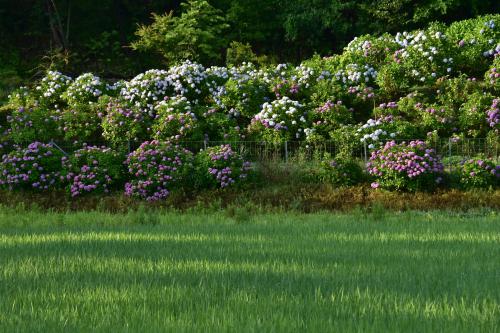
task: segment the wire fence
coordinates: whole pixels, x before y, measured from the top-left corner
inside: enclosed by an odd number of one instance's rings
[[[333,158],[340,152],[346,152],[346,146],[333,141],[325,141],[313,143],[302,141],[288,141],[276,143],[256,141],[179,141],[179,145],[195,153],[213,146],[229,145],[248,160],[257,163],[270,162],[289,163],[318,161],[324,159],[327,154]],[[426,142],[430,145],[442,159],[444,166],[451,170],[462,161],[477,156],[488,157],[500,164],[500,138],[493,139],[477,138],[458,139],[454,138],[442,138]],[[367,143],[351,142],[347,151],[351,157],[365,163],[369,160],[372,150]],[[68,155],[82,147],[82,143],[49,141],[59,150]],[[125,154],[132,152],[140,146],[141,142],[125,141],[119,144],[115,144],[113,148],[120,150]],[[7,152],[16,146],[12,143],[4,143],[0,151]],[[107,146],[106,142],[102,141],[86,142],[87,145],[100,146]],[[386,140],[398,143],[413,141],[412,140]],[[386,141],[380,141],[378,146],[383,145]]]

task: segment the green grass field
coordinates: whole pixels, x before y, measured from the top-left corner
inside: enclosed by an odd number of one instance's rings
[[[135,213],[116,215],[95,212],[56,214],[0,209],[0,331],[54,332],[59,331],[187,331],[280,332],[301,331],[419,332],[500,331],[500,217],[498,213],[462,214],[405,212],[401,213],[377,212],[371,216],[358,211],[350,215],[314,214],[309,215],[277,214],[230,218],[226,213],[149,214]]]

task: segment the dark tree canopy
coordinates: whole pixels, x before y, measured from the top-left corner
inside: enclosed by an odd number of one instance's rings
[[[207,36],[202,49],[210,55],[200,57],[202,62],[220,64],[224,63],[225,48],[232,41],[250,44],[257,55],[267,55],[269,59],[288,62],[297,62],[316,53],[326,55],[340,51],[354,36],[369,33],[391,32],[424,26],[433,21],[449,22],[472,17],[481,14],[499,12],[499,2],[494,0],[424,0],[420,1],[402,0],[209,0],[210,5],[215,7],[228,25],[228,29],[208,31],[221,36]],[[66,0],[0,0],[0,73],[11,69],[23,77],[35,75],[40,69],[52,64],[70,72],[93,71],[106,76],[125,76],[147,68],[160,66],[165,59],[153,52],[142,53],[133,51],[130,44],[137,40],[135,33],[140,25],[152,24],[152,13],[163,15],[172,11],[177,20],[182,18],[181,0],[88,0],[84,1]],[[216,42],[221,51],[216,55],[206,45]],[[194,39],[203,38],[197,26],[189,37]],[[194,18],[185,16],[184,24],[198,21]],[[175,29],[169,32],[171,36],[177,33]]]

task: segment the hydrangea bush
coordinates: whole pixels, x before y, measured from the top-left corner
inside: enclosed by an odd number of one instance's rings
[[[172,92],[172,83],[168,76],[168,72],[164,70],[159,70],[153,69],[140,74],[124,84],[120,92],[120,96],[126,103],[125,107],[136,109],[148,116],[153,117],[155,106]]]
[[[242,183],[247,177],[249,173],[251,165],[249,162],[245,161],[241,155],[234,151],[230,145],[220,145],[222,146],[211,147],[199,153],[196,157],[197,178],[196,179],[198,187],[205,188],[224,188]]]
[[[171,191],[178,189],[185,185],[192,169],[193,158],[192,153],[176,145],[166,142],[154,141],[142,143],[140,147],[128,156],[125,163],[129,174],[129,180],[125,185],[125,194],[150,201],[157,201],[167,198]]]
[[[460,176],[460,182],[463,187],[467,189],[479,188],[480,189],[486,189],[490,187],[498,186],[500,183],[500,165],[496,165],[493,160],[478,157],[476,158],[469,159],[462,161],[459,172]]]
[[[238,67],[231,68],[228,80],[220,91],[220,106],[224,107],[231,114],[236,118],[243,117],[249,120],[260,111],[262,104],[269,101],[272,95],[269,88],[271,78],[269,73],[263,70],[258,70],[253,64],[245,63]]]
[[[467,101],[463,104],[459,110],[459,119],[461,132],[466,134],[469,137],[484,137],[489,129],[495,126],[491,126],[495,121],[495,117],[490,111],[495,107],[494,96],[484,93],[476,92],[468,96]]]
[[[250,140],[280,143],[287,141],[305,141],[309,144],[320,144],[331,139],[343,154],[353,156],[364,150],[383,152],[386,140],[486,138],[497,143],[500,130],[499,92],[500,72],[500,15],[487,15],[449,25],[435,23],[424,29],[379,36],[366,35],[354,39],[340,54],[327,57],[315,56],[297,65],[284,64],[256,66],[248,62],[237,66],[206,68],[200,64],[186,61],[164,70],[149,70],[129,80],[110,85],[91,73],[82,74],[74,80],[58,71],[50,71],[31,88],[21,87],[12,94],[0,113],[0,151],[8,153],[14,149],[13,144],[25,144],[35,141],[48,142],[55,140],[97,142],[116,147],[153,140],[188,141],[231,141]],[[386,188],[416,189],[425,177],[392,170],[389,174],[393,183]],[[417,147],[405,147],[420,156]],[[390,181],[377,182],[380,187]],[[395,150],[405,148],[397,144]],[[424,176],[431,172],[425,169]]]
[[[457,63],[457,68],[463,72],[467,72],[475,76],[484,73],[487,69],[492,58],[500,52],[500,32],[499,28],[500,20],[498,15],[487,15],[476,18],[452,23],[446,32],[451,44],[455,46]]]
[[[25,148],[19,147],[9,153],[3,155],[0,165],[0,186],[10,190],[17,189],[47,190],[61,187],[64,182],[64,178],[62,175],[62,161],[63,153],[51,145],[38,142],[33,142]]]
[[[304,106],[297,101],[291,100],[287,96],[269,103],[264,103],[260,112],[256,114],[252,122],[253,127],[264,141],[277,142],[288,140],[297,140],[304,139],[307,135],[310,129],[309,116]]]
[[[62,137],[61,118],[61,110],[54,108],[50,109],[40,106],[34,106],[29,108],[21,107],[12,112],[7,118],[10,127],[8,133],[9,139],[17,143],[22,143],[24,144],[38,140],[47,142]]]
[[[122,181],[124,174],[124,169],[123,165],[124,155],[106,147],[89,146],[85,145],[84,147],[76,151],[68,157],[66,156],[62,157],[64,173],[63,177],[68,183],[67,189],[72,197],[76,197],[92,193],[98,194],[101,193],[108,193]]]
[[[368,119],[368,121],[357,129],[357,134],[360,142],[366,144],[369,149],[377,148],[384,144],[385,141],[396,138],[397,134],[394,122],[394,117],[389,115],[376,119]]]
[[[163,101],[158,105],[156,118],[152,127],[153,135],[156,140],[201,140],[204,138],[199,133],[199,123],[197,115],[193,112],[194,108],[187,98],[182,96],[177,96]]]
[[[102,134],[102,121],[103,113],[106,112],[107,104],[104,100],[102,103],[95,103],[84,105],[80,105],[77,107],[70,107],[62,111],[60,126],[66,140],[76,140],[81,142],[90,141],[100,141]]]
[[[385,146],[380,149],[373,151],[367,166],[369,174],[373,176],[375,180],[372,184],[372,187],[377,188],[379,187],[391,190],[406,190],[410,191],[423,190],[429,190],[433,189],[442,182],[443,165],[433,149],[428,147],[426,143],[422,141],[411,141],[408,143],[403,142],[398,144],[394,141],[390,141],[385,144]]]
[[[48,71],[42,79],[35,89],[35,95],[39,104],[45,107],[60,106],[64,103],[63,95],[73,81],[71,77],[65,75],[57,71]]]
[[[117,99],[107,99],[102,102],[106,104],[106,111],[105,116],[102,112],[98,113],[98,117],[102,118],[102,123],[103,137],[110,142],[114,144],[121,143],[128,141],[140,141],[145,140],[148,138],[151,131],[152,119],[148,114],[141,111],[141,109],[135,106],[128,106]]]
[[[487,115],[487,121],[488,125],[498,133],[500,130],[500,98],[495,98],[492,103],[491,107],[487,110],[486,117]]]
[[[76,78],[68,87],[62,96],[67,102],[71,106],[76,106],[80,104],[87,104],[91,103],[96,102],[99,97],[104,94],[108,93],[108,91],[112,90],[112,86],[110,86],[103,81],[97,76],[91,73],[85,73]]]
[[[324,183],[328,183],[337,186],[350,186],[355,185],[363,181],[364,177],[364,172],[360,164],[355,160],[351,158],[344,158],[338,155],[335,159],[328,158],[321,162],[320,168],[318,176],[319,180]]]
[[[210,89],[217,86],[217,82],[212,80],[216,79],[212,76],[220,77],[216,73],[209,78],[209,76],[204,67],[200,64],[188,60],[176,66],[171,67],[168,71],[168,75],[167,79],[173,90],[172,96],[179,95],[186,97],[194,104],[198,104],[203,98],[209,94]]]

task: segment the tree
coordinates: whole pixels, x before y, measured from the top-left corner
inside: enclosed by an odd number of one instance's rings
[[[179,16],[174,16],[172,11],[162,15],[153,14],[153,23],[150,25],[140,25],[135,34],[140,38],[131,44],[133,49],[141,51],[153,51],[157,52],[163,56],[168,64],[174,63],[188,59],[200,62],[206,64],[211,64],[220,61],[223,49],[227,46],[228,41],[223,35],[224,30],[229,27],[224,18],[221,11],[213,7],[205,0],[190,0],[186,3],[180,4],[184,12]]]

